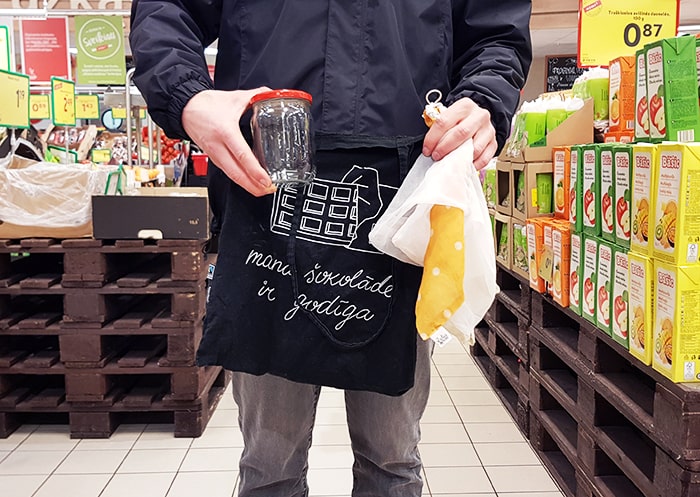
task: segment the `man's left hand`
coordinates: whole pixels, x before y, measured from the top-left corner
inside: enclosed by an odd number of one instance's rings
[[[428,131],[424,140],[423,155],[431,156],[433,160],[438,161],[457,148],[469,139],[473,138],[474,148],[474,167],[479,170],[486,166],[493,157],[497,150],[496,132],[491,122],[490,114],[487,110],[480,107],[469,98],[462,98],[441,112],[438,118]]]

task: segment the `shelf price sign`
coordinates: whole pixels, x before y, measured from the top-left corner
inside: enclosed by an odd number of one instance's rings
[[[51,113],[54,125],[59,126],[75,126],[76,122],[76,111],[75,88],[75,83],[71,81],[59,78],[51,77],[51,84],[52,91],[51,96]]]
[[[99,99],[98,95],[76,95],[76,118],[81,119],[100,119]]]
[[[50,98],[48,94],[31,94],[30,97],[30,119],[50,119]]]
[[[580,67],[599,66],[608,66],[611,60],[621,56],[632,56],[646,44],[662,39],[676,36],[679,19],[679,0],[579,0],[579,22],[578,63]]]
[[[30,80],[28,76],[20,74],[0,70],[0,126],[19,128],[28,128],[30,123],[29,120],[29,106],[30,90],[29,86]]]

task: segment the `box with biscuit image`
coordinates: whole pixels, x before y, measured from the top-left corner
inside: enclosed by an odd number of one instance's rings
[[[601,240],[598,244],[598,251],[596,289],[596,324],[601,330],[605,331],[608,335],[612,335],[611,326],[611,313],[612,303],[611,298],[613,283],[613,246],[606,242]]]
[[[626,250],[618,247],[614,247],[613,258],[613,271],[611,330],[613,339],[627,349],[629,348],[628,338],[629,334],[629,258]]]
[[[633,145],[633,162],[631,186],[632,193],[631,206],[631,251],[637,254],[651,257],[653,250],[653,238],[650,243],[650,233],[653,233],[654,225],[653,217],[654,207],[653,201],[656,189],[657,149],[656,145],[642,143]]]
[[[529,277],[528,270],[529,272],[527,237],[527,232],[525,223],[513,220],[512,235],[512,250],[513,258],[511,270],[523,278],[528,279]]]
[[[700,138],[700,109],[697,92],[698,81],[696,56],[697,52],[696,38],[689,36],[679,36],[654,42],[646,46],[646,63],[647,91],[650,125],[650,139],[654,142],[669,141],[692,142]]]
[[[569,222],[573,231],[580,234],[583,230],[583,218],[581,215],[583,195],[583,151],[581,145],[572,145],[569,149]]]
[[[571,255],[569,267],[569,286],[570,290],[569,295],[569,308],[577,314],[582,315],[581,304],[582,282],[583,282],[582,273],[582,236],[578,233],[572,232],[570,236],[571,238]]]
[[[651,365],[653,347],[652,343],[654,306],[654,286],[653,265],[650,259],[630,252],[628,256],[629,262],[629,348],[630,354],[646,365]]]
[[[700,144],[663,143],[659,145],[658,168],[653,225],[653,258],[677,265],[687,265],[699,263],[700,227],[700,193],[698,189],[700,174]]]
[[[582,147],[582,175],[583,185],[582,212],[581,212],[583,232],[590,236],[599,236],[601,225],[599,221],[600,215],[600,184],[599,182],[600,158],[598,146],[594,145],[586,145]]]
[[[658,261],[654,261],[655,302],[654,307],[653,349],[652,367],[675,382],[700,382],[700,356],[699,352],[700,330],[700,266],[677,266]]]
[[[630,145],[617,144],[613,149],[613,155],[615,183],[615,199],[614,206],[615,228],[615,243],[619,246],[629,250],[630,245],[631,223],[631,217],[630,213],[631,203],[631,191],[632,149]]]
[[[600,185],[599,205],[598,210],[600,214],[597,221],[600,225],[600,235],[604,240],[614,243],[615,241],[615,187],[615,175],[613,155],[614,146],[607,144],[598,146],[599,154],[599,168],[598,166],[599,175],[595,182]]]
[[[598,238],[585,236],[583,247],[583,277],[581,293],[581,315],[587,320],[595,325],[596,323],[596,301],[598,262]]]

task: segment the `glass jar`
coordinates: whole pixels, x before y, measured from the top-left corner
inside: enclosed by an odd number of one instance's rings
[[[251,99],[252,111],[251,125],[253,136],[253,150],[257,159],[268,172],[274,184],[297,183],[307,183],[313,181],[315,170],[312,159],[313,149],[310,108],[312,100],[311,95],[302,91],[282,89],[259,93]]]

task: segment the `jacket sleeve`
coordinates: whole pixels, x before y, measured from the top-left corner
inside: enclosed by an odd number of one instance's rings
[[[518,104],[520,91],[524,85],[532,59],[529,25],[531,10],[531,0],[465,0],[459,3],[461,10],[453,13],[454,52],[453,56],[452,89],[447,98],[448,105],[463,97],[468,97],[490,112],[500,151],[510,131],[510,122]]]
[[[146,100],[151,115],[171,138],[188,138],[181,124],[182,112],[189,99],[200,91],[214,88],[208,72],[204,49],[218,37],[221,7],[221,0],[135,0],[132,5],[130,43],[136,68],[134,81]]]

